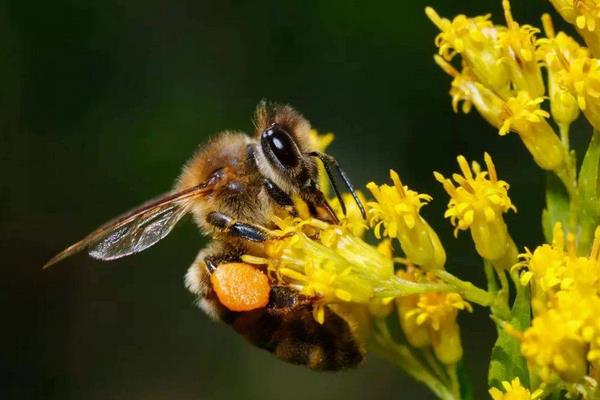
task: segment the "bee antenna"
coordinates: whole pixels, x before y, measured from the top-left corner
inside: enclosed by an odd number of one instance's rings
[[[356,193],[352,183],[335,158],[327,154],[315,151],[308,153],[309,156],[316,157],[322,161],[330,181],[338,199],[344,215],[346,215],[346,208],[340,193],[333,177],[331,166],[333,166],[339,174],[358,207],[363,218],[366,219],[366,213],[363,205]]]

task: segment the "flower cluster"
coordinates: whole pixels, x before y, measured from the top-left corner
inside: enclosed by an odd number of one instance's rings
[[[351,223],[343,222],[339,225],[332,225],[314,218],[288,218],[282,219],[275,217],[274,221],[278,228],[275,232],[277,238],[267,241],[264,247],[264,256],[245,255],[241,258],[248,264],[265,265],[274,282],[296,289],[301,294],[315,299],[317,306],[315,310],[315,318],[322,323],[324,314],[322,307],[332,304],[347,303],[366,305],[378,304],[402,296],[439,290],[446,291],[450,289],[438,282],[419,282],[396,275],[392,258],[378,246],[370,245],[353,232]]]
[[[298,292],[312,308],[314,319],[323,325],[329,313],[360,314],[360,330],[372,335],[371,345],[443,399],[460,399],[462,388],[457,369],[463,355],[458,318],[460,311],[472,311],[472,304],[488,307],[493,321],[497,324],[499,337],[491,356],[489,375],[490,395],[494,400],[535,400],[568,392],[570,398],[600,398],[600,318],[595,310],[600,309],[600,228],[593,230],[600,222],[600,135],[593,138],[580,171],[569,142],[569,126],[583,114],[595,129],[600,130],[600,60],[596,59],[600,54],[600,0],[550,0],[561,14],[582,35],[587,48],[563,32],[556,32],[548,14],[542,17],[543,30],[515,22],[509,1],[503,0],[504,25],[494,24],[490,16],[442,18],[429,6],[425,13],[440,31],[435,40],[438,51],[434,61],[453,78],[450,90],[453,108],[467,113],[473,108],[501,134],[516,133],[538,166],[562,182],[564,188],[549,188],[542,220],[548,243],[519,255],[504,216],[517,210],[508,193],[510,185],[499,177],[491,156],[485,152],[483,164],[457,156],[459,171],[447,177],[436,171],[433,175],[449,196],[445,216],[454,228],[454,235],[469,230],[477,254],[481,257],[487,283],[486,291],[453,275],[444,244],[424,214],[433,198],[404,184],[395,170],[390,170],[390,183],[368,183],[364,194],[358,191],[357,196],[366,207],[366,222],[349,194],[341,196],[348,207],[344,216],[339,200],[331,197],[326,172],[320,170],[320,187],[341,223],[331,224],[315,218],[307,204],[295,198],[298,217],[274,217],[268,241],[243,257],[231,273],[242,280],[219,279],[218,291],[238,290],[247,281],[256,281],[266,289],[237,308],[244,310],[267,303],[271,285],[285,286]],[[333,139],[333,134],[319,135],[313,130],[309,136],[313,148],[323,152]],[[228,276],[230,271],[217,271]]]
[[[359,192],[358,197],[365,203],[368,219],[364,220],[348,194],[344,194],[343,199],[347,204],[347,212],[344,216],[337,200],[330,197],[323,174],[321,185],[329,202],[340,218],[340,224],[331,224],[312,217],[306,204],[300,198],[295,199],[298,217],[273,218],[275,228],[260,251],[242,256],[243,263],[266,271],[270,284],[293,288],[312,302],[314,319],[321,324],[325,322],[327,308],[336,312],[343,306],[345,315],[366,313],[370,316],[372,327],[365,326],[364,317],[361,331],[372,330],[377,342],[387,351],[396,351],[396,360],[410,374],[429,385],[432,390],[454,398],[459,384],[456,377],[456,368],[463,355],[458,318],[459,311],[472,311],[471,302],[486,306],[494,304],[494,295],[461,280],[445,270],[446,252],[436,232],[422,215],[423,207],[432,200],[431,196],[415,191],[403,183],[397,173],[390,170],[391,184],[368,183],[367,188],[372,197],[368,198]],[[453,174],[454,183],[436,172],[435,176],[451,197],[446,215],[455,227],[455,232],[470,229],[476,248],[483,258],[505,264],[512,256],[516,261],[516,252],[502,215],[515,208],[508,196],[508,183],[499,179],[491,157],[486,153],[484,157],[486,171],[476,161],[470,165],[462,155],[458,160],[462,175]],[[320,136],[313,131],[310,136],[314,146],[322,150],[331,142],[332,135]],[[395,316],[404,334],[396,338],[387,330],[387,322]],[[413,351],[421,355],[415,359]]]
[[[481,304],[490,304],[486,291],[472,287],[457,285],[458,278],[451,282],[437,276],[440,271],[445,272],[446,253],[437,234],[421,214],[422,207],[432,200],[431,196],[418,193],[402,183],[396,171],[390,171],[391,184],[378,184],[371,182],[366,186],[373,198],[368,198],[358,191],[358,196],[365,205],[368,217],[366,222],[348,194],[344,194],[343,199],[347,205],[347,213],[343,215],[337,199],[331,198],[323,174],[321,186],[329,202],[340,218],[340,224],[331,224],[312,217],[307,206],[299,198],[295,199],[298,217],[273,218],[274,229],[260,251],[242,256],[242,262],[266,272],[270,284],[293,288],[313,304],[313,317],[319,324],[325,322],[327,308],[336,312],[343,306],[345,315],[362,314],[367,310],[372,322],[375,337],[384,338],[388,319],[396,317],[405,334],[400,337],[389,337],[385,340],[387,351],[407,346],[430,357],[424,362],[403,351],[399,357],[408,372],[432,387],[453,386],[451,381],[439,383],[440,377],[433,371],[447,368],[456,377],[455,369],[463,354],[457,317],[461,310],[471,311],[470,299]],[[331,140],[332,135],[320,136],[313,131],[310,136],[314,146],[323,151]],[[485,190],[472,195],[473,201],[482,196],[492,196]],[[498,184],[493,171],[493,185]],[[370,235],[377,243],[367,240]]]
[[[469,18],[462,14],[451,20],[441,17],[431,8],[426,9],[427,16],[441,31],[436,40],[436,44],[439,48],[439,55],[434,59],[453,79],[451,90],[455,111],[459,102],[464,101],[463,111],[468,112],[472,106],[503,135],[511,131],[517,133],[537,164],[542,168],[548,170],[562,170],[566,161],[566,155],[558,137],[547,120],[549,114],[541,108],[545,92],[540,59],[543,55],[538,50],[539,45],[536,36],[540,30],[529,25],[519,25],[513,18],[508,0],[502,2],[504,8],[506,26],[493,25],[488,16]],[[457,54],[461,56],[461,73],[451,63]]]
[[[438,51],[434,61],[453,79],[450,88],[453,110],[467,113],[473,108],[502,135],[516,132],[538,166],[555,174],[565,189],[549,186],[543,220],[545,235],[551,243],[539,246],[532,252],[526,249],[515,264],[516,247],[509,235],[502,214],[514,208],[507,196],[508,184],[497,179],[493,165],[486,155],[487,174],[476,163],[470,167],[464,158],[458,157],[462,175],[453,175],[454,183],[440,174],[434,173],[451,197],[446,215],[455,227],[455,231],[470,229],[477,251],[496,271],[486,269],[489,291],[503,295],[503,302],[508,305],[510,285],[504,271],[511,271],[517,293],[512,311],[494,304],[491,311],[501,331],[518,338],[518,346],[510,346],[506,336],[496,344],[512,356],[491,362],[490,375],[499,374],[503,385],[489,390],[494,399],[529,399],[557,395],[565,389],[572,398],[597,398],[600,394],[598,379],[600,375],[600,323],[596,311],[600,306],[600,230],[595,228],[600,222],[600,170],[598,166],[600,139],[594,134],[580,170],[569,140],[569,127],[583,114],[595,131],[600,131],[600,0],[549,0],[558,12],[583,38],[585,46],[564,32],[556,32],[550,16],[546,14],[541,17],[543,31],[531,25],[519,25],[513,17],[509,0],[502,0],[504,25],[493,24],[490,15],[470,17],[459,15],[451,19],[441,17],[429,6],[425,13],[440,31],[435,40]],[[519,377],[507,376],[493,370],[493,362],[512,363],[516,372],[520,356],[529,369]],[[534,385],[541,380],[543,385],[531,393],[522,383]],[[565,235],[563,225],[571,232]]]
[[[596,58],[600,56],[600,32],[598,28],[598,18],[600,18],[600,3],[596,0],[580,0],[576,1],[568,0],[549,0],[566,21],[574,25]]]
[[[600,227],[596,231],[595,238],[591,252],[586,256],[578,256],[573,234],[569,233],[565,238],[562,226],[558,223],[554,229],[554,238],[552,244],[547,244],[537,247],[533,252],[527,251],[521,255],[521,262],[514,267],[523,270],[520,276],[521,283],[530,285],[532,290],[534,317],[531,326],[520,335],[522,353],[544,381],[551,382],[557,378],[569,383],[582,383],[590,368],[597,370],[600,365],[600,318],[597,312],[600,307]]]

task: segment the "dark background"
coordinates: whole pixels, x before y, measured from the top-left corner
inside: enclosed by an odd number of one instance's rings
[[[453,240],[449,223],[441,218],[448,198],[431,174],[434,169],[448,174],[456,170],[455,155],[481,160],[484,150],[493,154],[500,176],[511,182],[511,195],[520,212],[506,217],[518,246],[533,246],[541,241],[540,215],[544,177],[513,133],[502,139],[476,115],[454,115],[447,94],[450,80],[433,63],[435,29],[425,17],[422,1],[316,2],[161,1],[157,0],[88,2],[61,0],[51,2],[12,1],[0,3],[0,288],[1,310],[0,399],[225,399],[232,398],[293,399],[432,398],[432,394],[383,361],[371,356],[364,368],[344,373],[317,373],[282,363],[249,345],[224,326],[212,322],[192,305],[193,297],[183,288],[183,274],[205,241],[187,219],[161,244],[139,255],[104,265],[80,254],[47,271],[39,269],[52,255],[106,220],[169,188],[184,162],[207,137],[223,129],[250,130],[252,111],[260,98],[288,102],[303,112],[321,132],[334,131],[338,137],[331,149],[360,188],[369,180],[386,181],[388,168],[395,168],[407,184],[436,198],[422,213],[436,228],[449,253],[448,270],[481,284],[483,273],[467,233]],[[483,309],[462,317],[467,367],[475,383],[476,398],[484,398],[486,369],[495,331]],[[496,22],[501,22],[500,1],[430,1],[442,15],[494,13]],[[547,1],[512,2],[517,20],[538,25],[540,12],[551,10]]]

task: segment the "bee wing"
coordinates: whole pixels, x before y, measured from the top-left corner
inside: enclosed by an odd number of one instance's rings
[[[102,260],[112,260],[140,252],[153,245],[169,234],[177,222],[190,210],[193,199],[209,194],[214,188],[214,181],[209,181],[188,189],[179,192],[166,194],[148,202],[137,208],[103,225],[80,241],[68,247],[45,264],[43,268],[47,268],[60,261],[85,249],[89,249],[89,253],[92,257]]]

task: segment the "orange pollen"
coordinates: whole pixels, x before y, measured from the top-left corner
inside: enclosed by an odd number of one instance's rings
[[[232,311],[248,311],[263,307],[267,305],[269,299],[270,287],[267,276],[260,270],[248,264],[242,263],[229,263],[219,265],[215,271],[211,275],[211,284],[220,302],[227,308]]]

